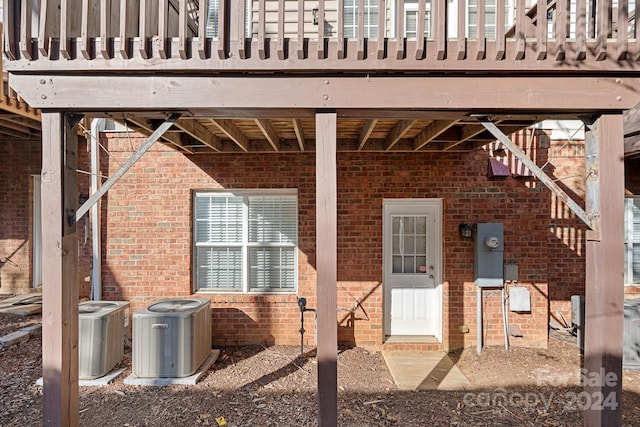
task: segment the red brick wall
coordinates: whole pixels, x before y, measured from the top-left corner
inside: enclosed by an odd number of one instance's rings
[[[510,322],[519,325],[526,336],[514,344],[546,346],[548,259],[549,195],[540,185],[524,179],[491,179],[486,178],[488,155],[482,149],[469,153],[412,153],[406,154],[338,153],[338,317],[341,338],[357,345],[374,348],[380,346],[383,337],[382,272],[382,202],[384,198],[442,198],[444,202],[444,312],[445,348],[475,345],[475,288],[473,284],[472,241],[459,238],[458,223],[503,222],[505,227],[505,260],[519,263],[521,284],[532,291],[533,311],[529,314],[511,314]],[[159,298],[191,295],[191,190],[223,188],[297,188],[299,204],[299,296],[308,297],[308,307],[315,307],[315,154],[220,154],[185,156],[157,144],[109,192],[103,205],[104,291],[106,298],[130,300],[138,309]],[[272,343],[299,344],[300,315],[296,302],[297,295],[218,295],[210,295],[213,311],[213,339],[216,344]],[[486,291],[485,335],[488,344],[503,343],[500,298]],[[114,156],[122,163],[141,141],[114,134],[107,145]],[[314,332],[312,315],[308,313],[305,325],[307,343],[313,343]],[[103,173],[113,173],[118,164],[104,156]],[[459,325],[468,325],[470,334],[459,333]]]
[[[585,295],[585,264],[586,226],[569,209],[566,205],[551,194],[551,203],[549,237],[549,249],[550,319],[562,324],[562,316],[571,323],[570,299],[572,295]],[[549,163],[545,170],[574,200],[584,207],[585,189],[585,154],[584,141],[552,141],[549,153]]]
[[[32,176],[40,173],[41,162],[40,141],[35,141],[0,141],[0,293],[18,293],[27,292],[32,286],[32,247],[31,234],[33,211],[32,203],[33,193],[33,180]]]

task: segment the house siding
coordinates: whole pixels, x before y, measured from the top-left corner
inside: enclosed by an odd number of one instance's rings
[[[475,344],[475,287],[473,283],[472,240],[462,240],[458,231],[458,223],[503,222],[505,230],[505,260],[519,264],[520,286],[528,287],[532,296],[532,313],[510,313],[510,323],[519,324],[525,337],[511,340],[514,345],[545,346],[547,333],[549,262],[549,192],[538,183],[525,179],[487,179],[488,153],[482,149],[463,153],[338,153],[338,321],[340,342],[371,348],[379,348],[383,340],[382,202],[386,198],[443,198],[444,348],[456,348]],[[198,294],[208,296],[212,300],[214,345],[226,345],[260,343],[299,344],[300,313],[296,302],[298,296],[308,298],[308,307],[315,307],[315,154],[219,154],[185,156],[157,143],[108,193],[103,204],[103,292],[105,298],[130,300],[134,308],[140,308],[159,298],[180,297],[193,295],[192,274],[191,205],[192,191],[204,189],[295,188],[298,192],[299,214],[299,245],[298,290],[297,295]],[[500,291],[486,290],[485,295],[485,342],[489,345],[503,343],[503,336]],[[103,156],[102,174],[111,174],[143,140],[111,133],[105,141],[112,156]],[[307,313],[305,342],[313,345],[314,325],[312,315]],[[470,333],[459,332],[462,325],[468,326]]]

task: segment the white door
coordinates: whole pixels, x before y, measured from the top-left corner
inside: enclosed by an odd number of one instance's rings
[[[383,201],[383,228],[385,327],[385,335],[432,335],[442,340],[442,282],[441,278],[442,258],[442,240],[441,233],[442,199],[388,199]]]

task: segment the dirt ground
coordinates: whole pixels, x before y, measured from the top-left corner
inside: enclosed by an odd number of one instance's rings
[[[341,349],[338,356],[339,426],[582,426],[582,409],[587,405],[616,404],[610,400],[599,402],[584,394],[579,386],[580,356],[575,344],[551,338],[547,350],[512,348],[509,352],[500,347],[487,347],[479,357],[473,348],[453,353],[451,357],[474,386],[474,391],[445,392],[439,391],[398,391],[381,355],[358,348]],[[87,426],[218,426],[297,426],[315,425],[317,417],[317,367],[312,347],[301,357],[299,347],[271,346],[222,347],[220,358],[196,386],[147,387],[126,385],[122,382],[130,372],[130,353],[121,364],[128,369],[111,385],[103,387],[81,387],[80,392],[80,424]],[[42,424],[42,391],[34,382],[42,375],[41,358],[41,334],[37,333],[28,341],[0,350],[0,426],[33,426]],[[623,413],[625,426],[640,426],[640,371],[625,370],[623,377]],[[0,336],[40,321],[40,316],[24,317],[0,313]]]

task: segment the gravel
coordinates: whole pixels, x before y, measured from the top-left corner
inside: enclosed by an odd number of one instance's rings
[[[345,426],[563,426],[582,424],[582,409],[587,403],[577,384],[580,370],[580,353],[574,344],[550,338],[548,349],[513,348],[509,352],[499,347],[486,348],[479,357],[473,348],[451,353],[452,358],[474,386],[474,391],[445,392],[439,391],[397,391],[381,354],[360,348],[341,348],[338,357],[338,425]],[[123,384],[123,380],[130,372],[130,352],[121,363],[126,372],[110,385],[102,387],[81,387],[79,400],[80,424],[88,426],[207,426],[298,426],[315,425],[317,417],[317,367],[314,348],[307,348],[301,357],[298,346],[245,346],[241,347],[222,347],[220,357],[200,382],[194,386],[143,387]],[[0,426],[23,426],[42,425],[42,391],[34,382],[42,375],[41,332],[37,332],[27,341],[0,350]],[[623,413],[625,426],[640,426],[640,371],[623,371]],[[25,317],[0,313],[0,336],[41,321],[39,315]]]

